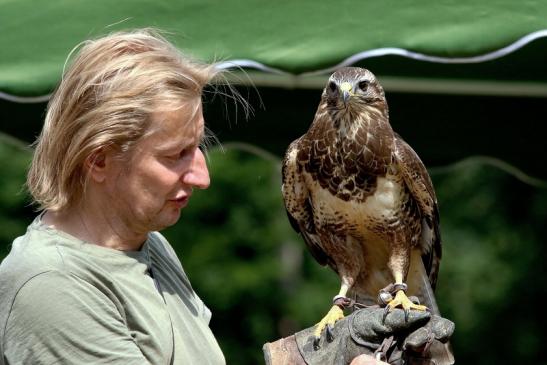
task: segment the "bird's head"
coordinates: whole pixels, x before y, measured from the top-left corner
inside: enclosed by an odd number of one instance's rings
[[[326,101],[329,109],[346,110],[357,109],[361,110],[365,106],[371,106],[387,108],[383,89],[372,72],[366,69],[357,67],[346,67],[336,71],[331,75],[323,92],[323,97]]]

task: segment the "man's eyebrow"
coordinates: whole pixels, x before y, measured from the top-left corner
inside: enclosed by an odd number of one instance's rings
[[[158,145],[154,146],[154,148],[156,151],[165,152],[173,151],[179,148],[180,146],[180,144],[172,144],[168,145]]]
[[[180,149],[188,144],[188,140],[184,140],[186,141],[182,141],[182,144],[180,141],[166,142],[157,144],[154,146],[156,150],[163,151],[168,151]]]

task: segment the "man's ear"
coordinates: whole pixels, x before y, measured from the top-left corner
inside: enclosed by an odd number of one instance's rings
[[[108,161],[110,160],[107,155],[107,152],[102,148],[101,148],[89,155],[85,162],[84,166],[88,173],[91,179],[99,183],[103,182],[106,178],[106,173]]]

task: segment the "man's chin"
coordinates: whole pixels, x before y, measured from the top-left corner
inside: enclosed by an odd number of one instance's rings
[[[152,218],[148,220],[148,231],[160,231],[174,225],[179,221],[181,214],[181,209],[165,209],[155,214]]]
[[[159,222],[158,223],[159,228],[155,230],[159,231],[172,226],[176,224],[179,220],[181,215],[180,209],[176,212],[171,212],[171,214],[163,219]]]

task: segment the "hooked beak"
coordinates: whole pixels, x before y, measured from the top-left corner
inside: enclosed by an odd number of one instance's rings
[[[351,91],[352,87],[350,83],[346,82],[343,82],[340,86],[341,95],[344,105],[347,105],[348,102],[352,95],[353,95]]]
[[[349,91],[343,91],[342,94],[342,100],[344,104],[344,105],[348,105],[347,104],[351,96]]]

